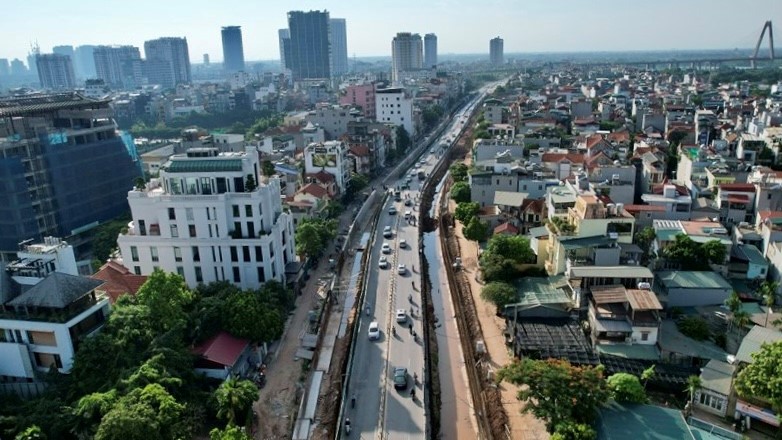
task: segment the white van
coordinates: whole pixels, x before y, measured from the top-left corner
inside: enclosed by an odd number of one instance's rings
[[[405,220],[409,220],[410,219],[412,215],[411,211],[407,210],[404,214],[404,218]]]

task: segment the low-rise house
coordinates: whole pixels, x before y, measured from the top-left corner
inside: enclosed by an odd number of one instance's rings
[[[627,289],[622,285],[591,286],[588,313],[592,343],[596,346],[603,344],[636,344],[653,346],[657,344],[660,322],[659,313],[663,308],[652,290]]]
[[[692,199],[689,192],[686,187],[680,185],[670,184],[663,184],[661,185],[655,185],[652,192],[647,194],[642,194],[641,198],[643,202],[651,206],[656,206],[664,208],[663,218],[671,220],[689,220],[691,216]]]
[[[722,417],[728,416],[729,401],[732,391],[733,381],[733,377],[735,373],[735,366],[725,362],[717,360],[711,360],[700,370],[701,386],[695,393],[694,399],[696,407],[709,413]]]
[[[754,218],[755,195],[756,189],[754,184],[733,183],[719,185],[716,199],[717,207],[720,211],[720,221],[730,224],[737,224],[747,222],[753,222]]]
[[[96,290],[97,294],[102,294],[108,297],[113,305],[121,295],[135,295],[139,289],[147,280],[147,276],[137,275],[131,272],[121,264],[114,261],[108,261],[94,274],[90,277],[103,282]]]
[[[759,422],[768,425],[778,430],[780,426],[780,420],[779,415],[774,413],[770,403],[756,397],[739,395],[735,404],[735,411],[734,416],[743,418],[748,428],[751,428],[752,424]],[[743,367],[754,362],[752,355],[760,351],[763,344],[768,344],[782,341],[782,332],[772,329],[766,328],[759,326],[754,326],[744,338],[735,357],[739,366],[738,371],[740,372]]]
[[[767,279],[768,275],[769,263],[764,257],[762,253],[753,245],[747,244],[738,244],[731,247],[730,259],[728,267],[728,276],[732,278],[763,281]]]
[[[660,271],[655,274],[653,290],[666,308],[677,307],[690,307],[710,305],[722,305],[734,289],[719,273],[708,271]]]
[[[221,331],[213,337],[193,348],[192,352],[196,355],[195,368],[196,372],[211,378],[223,380],[231,376],[245,377],[258,360],[251,348],[250,342],[244,339],[234,337],[227,332]]]

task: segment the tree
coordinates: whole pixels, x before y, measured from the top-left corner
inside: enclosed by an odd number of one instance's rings
[[[396,148],[398,152],[403,153],[407,151],[412,144],[410,137],[410,135],[405,128],[401,125],[396,127]]]
[[[563,422],[555,427],[555,432],[551,435],[551,440],[597,440],[597,433],[592,427],[584,423]]]
[[[284,324],[283,318],[280,311],[263,302],[259,292],[238,292],[230,296],[225,302],[225,325],[228,332],[237,337],[244,338],[256,343],[275,340],[281,336]]]
[[[588,424],[594,419],[598,407],[608,399],[609,395],[601,366],[594,367],[588,366],[582,367],[572,366],[569,362],[557,359],[537,360],[526,358],[522,360],[517,360],[501,369],[497,378],[521,387],[516,398],[527,403],[523,411],[531,413],[544,421],[548,432],[553,433],[557,425],[566,422],[571,422]]]
[[[726,250],[724,245],[718,240],[711,240],[702,244],[697,243],[684,234],[680,234],[675,237],[674,242],[667,247],[664,252],[664,256],[668,259],[681,265],[682,270],[709,270],[709,263],[716,264],[723,264],[726,257]]]
[[[254,383],[248,380],[239,380],[233,376],[222,383],[215,392],[215,396],[218,406],[218,417],[226,419],[229,426],[236,424],[238,415],[246,414],[252,403],[258,398],[258,388]]]
[[[252,437],[248,436],[245,432],[243,428],[236,426],[229,426],[224,429],[215,428],[210,431],[209,436],[209,440],[252,440]]]
[[[455,218],[465,224],[479,213],[480,209],[480,205],[476,202],[466,202],[457,204],[454,215]]]
[[[273,175],[276,173],[274,164],[269,160],[263,160],[263,161],[261,165],[263,175],[268,177]]]
[[[467,181],[467,179],[469,168],[462,162],[451,165],[449,169],[450,174],[454,181],[455,182],[463,182]]]
[[[699,316],[688,316],[678,321],[677,326],[682,334],[698,341],[702,341],[708,339],[710,336],[710,331],[707,322]]]
[[[29,427],[20,433],[15,436],[15,440],[46,440],[47,437],[39,426],[34,425]]]
[[[653,379],[655,375],[655,371],[656,365],[655,366],[654,364],[649,367],[643,370],[643,371],[641,375],[641,379],[643,382],[643,386],[645,390],[647,384],[649,380]]]
[[[356,195],[369,186],[369,179],[364,175],[356,173],[352,173],[351,178],[347,185],[346,196],[348,200],[352,200]]]
[[[249,173],[246,177],[245,182],[245,192],[250,192],[254,191],[257,187],[257,184],[253,175]]]
[[[184,307],[191,302],[193,297],[186,284],[183,277],[177,274],[169,273],[156,269],[139,289],[136,296],[141,304],[148,306],[153,327],[163,332],[175,329],[184,329],[186,325]]]
[[[641,403],[645,403],[649,400],[646,395],[645,390],[638,377],[628,373],[617,373],[607,378],[607,385],[613,399],[619,402]]]
[[[534,262],[536,258],[530,246],[529,238],[519,235],[513,236],[502,234],[491,236],[486,251],[491,254],[500,256],[506,259],[510,259],[517,263],[527,263]]]
[[[131,220],[130,215],[125,214],[115,219],[99,225],[93,229],[92,249],[93,257],[100,262],[101,265],[106,262],[117,248],[117,240],[118,236],[123,230],[127,230],[128,224]]]
[[[777,414],[782,413],[782,362],[778,362],[782,357],[782,341],[777,341],[769,344],[763,344],[758,352],[751,354],[753,361],[741,370],[736,378],[735,387],[739,395],[745,398],[757,398],[770,402],[773,409]]]
[[[312,223],[303,223],[296,228],[295,233],[295,245],[297,254],[312,257],[319,255],[323,251],[324,247],[316,225]]]
[[[635,239],[636,243],[643,251],[642,259],[642,263],[647,263],[650,256],[651,245],[656,237],[655,229],[651,227],[645,227],[636,233]]]
[[[503,282],[490,282],[481,288],[481,296],[483,299],[492,303],[497,307],[498,312],[502,310],[506,305],[515,302],[518,296],[517,290],[513,285]]]
[[[779,283],[772,281],[764,281],[761,285],[759,291],[763,300],[764,305],[767,307],[766,311],[766,315],[764,327],[768,327],[769,317],[772,311],[772,306],[774,306],[776,297],[776,293]]]
[[[686,392],[687,390],[689,397],[689,405],[691,409],[694,404],[695,395],[702,385],[701,377],[694,375],[688,377]]]
[[[700,245],[701,251],[708,261],[710,263],[719,265],[724,264],[726,257],[727,252],[724,244],[723,244],[718,240],[710,240]]]
[[[131,440],[168,439],[176,439],[186,437],[189,429],[182,423],[185,406],[179,403],[159,384],[152,384],[142,388],[133,389],[128,395],[121,398],[118,402],[102,419],[95,436],[95,440],[114,440],[127,439]]]
[[[486,224],[478,219],[478,217],[472,217],[463,230],[463,234],[466,239],[478,242],[484,240],[486,237],[488,232],[488,228]]]
[[[468,183],[463,181],[459,181],[454,184],[451,189],[450,193],[451,197],[457,204],[462,203],[469,202],[471,199],[471,189]]]

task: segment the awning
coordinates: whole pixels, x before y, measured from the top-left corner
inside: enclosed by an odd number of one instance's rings
[[[619,320],[608,320],[597,319],[595,320],[596,328],[597,332],[616,332],[631,333],[632,329],[631,325],[627,321]]]

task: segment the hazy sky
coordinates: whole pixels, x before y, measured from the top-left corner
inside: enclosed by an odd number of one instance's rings
[[[367,0],[294,1],[246,0],[76,0],[4,0],[0,21],[0,58],[25,58],[32,41],[38,41],[42,52],[51,52],[52,46],[63,44],[132,44],[143,48],[143,41],[164,36],[184,36],[188,40],[191,59],[199,63],[206,52],[214,63],[222,60],[220,28],[226,25],[242,26],[246,60],[279,59],[277,29],[287,27],[286,12],[290,10],[328,9],[332,17],[347,19],[348,56],[390,56],[390,41],[396,32],[437,33],[439,53],[488,53],[488,40],[496,36],[504,38],[505,52],[590,51],[747,48],[754,45],[765,20],[778,22],[776,48],[782,52],[782,0],[472,0],[401,0],[389,1]]]

